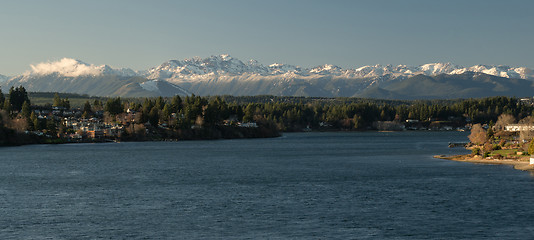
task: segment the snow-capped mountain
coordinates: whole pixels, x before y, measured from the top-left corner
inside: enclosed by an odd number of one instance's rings
[[[276,63],[265,66],[254,60],[244,63],[238,59],[226,55],[213,56],[206,58],[202,58],[196,57],[191,59],[179,60],[171,60],[160,65],[152,68],[147,71],[146,77],[150,79],[191,79],[191,76],[209,75],[214,76],[225,76],[254,75],[269,76],[289,74],[300,76],[327,75],[348,77],[355,78],[379,78],[387,75],[391,78],[403,77],[404,78],[422,74],[429,76],[444,74],[461,74],[467,72],[478,72],[501,77],[511,78],[534,79],[534,72],[530,69],[522,67],[492,66],[478,65],[466,68],[448,63],[430,63],[415,67],[403,65],[394,66],[390,65],[381,65],[367,66],[351,69],[346,69],[333,65],[327,64],[315,67],[309,69],[291,65]],[[199,77],[199,79],[204,79],[207,77]]]
[[[58,61],[41,63],[34,65],[30,65],[31,69],[23,74],[10,78],[4,82],[0,82],[0,86],[6,89],[12,86],[24,86],[28,91],[43,92],[65,92],[94,95],[95,96],[125,96],[130,97],[155,96],[190,95],[188,91],[168,82],[162,83],[146,83],[155,81],[144,78],[141,73],[128,68],[116,68],[106,65],[96,66],[92,64],[88,64],[78,60],[68,58],[64,58]],[[146,88],[147,84],[154,87]]]
[[[0,73],[0,85],[8,80],[10,78],[8,76],[2,75]]]
[[[383,87],[418,75],[435,76],[442,74],[459,75],[470,72],[474,72],[507,78],[513,78],[534,80],[534,72],[527,68],[517,68],[502,66],[487,66],[479,65],[467,68],[448,63],[430,63],[414,67],[403,65],[381,65],[365,66],[357,68],[345,69],[338,66],[327,64],[311,68],[303,68],[292,65],[276,63],[268,65],[264,65],[255,60],[251,60],[245,63],[228,55],[220,55],[206,58],[198,58],[179,60],[171,60],[148,70],[145,76],[149,79],[156,79],[168,81],[180,86],[189,91],[201,95],[257,95],[261,94],[284,95],[323,96],[329,97],[344,96],[356,96],[368,88],[379,86]]]
[[[529,79],[534,80],[534,72],[530,69],[523,67],[494,66],[480,65],[476,65],[468,68],[458,68],[448,72],[448,74],[461,74],[467,72],[476,72],[496,76],[507,78]]]
[[[147,71],[147,78],[152,79],[180,78],[189,76],[202,75],[228,75],[233,76],[245,74],[271,75],[282,74],[289,72],[301,72],[300,68],[295,66],[283,64],[272,64],[267,67],[254,60],[244,63],[238,59],[237,59],[225,54],[226,55],[212,56],[204,59],[197,57],[191,59],[179,60],[171,60],[164,63]]]
[[[338,97],[363,96],[370,97],[374,93],[400,89],[400,83],[410,79],[423,79],[428,83],[427,78],[414,78],[418,76],[427,76],[433,79],[461,79],[469,81],[481,75],[493,76],[492,82],[499,82],[493,91],[509,94],[513,94],[513,87],[507,88],[507,78],[511,82],[519,80],[527,80],[520,84],[523,88],[534,81],[534,73],[531,69],[520,67],[476,65],[471,67],[463,67],[448,63],[431,63],[418,66],[394,65],[372,65],[346,69],[329,64],[308,68],[278,63],[264,65],[255,60],[245,62],[225,54],[204,58],[196,57],[189,59],[168,61],[144,71],[137,71],[127,68],[116,68],[106,65],[97,66],[73,59],[65,58],[58,61],[41,63],[30,66],[31,70],[18,76],[8,78],[0,76],[0,87],[5,88],[22,85],[30,91],[50,91],[71,92],[102,96],[149,96],[160,95],[169,96],[174,94],[187,95],[193,93],[199,95],[258,95],[262,94],[275,95]],[[455,82],[456,92],[462,85]],[[416,85],[418,81],[406,81]],[[451,77],[438,77],[444,74]]]
[[[128,68],[121,68],[119,69],[113,68],[107,65],[96,66],[92,64],[88,64],[79,60],[74,59],[70,58],[64,58],[58,61],[41,63],[34,65],[30,65],[31,70],[22,75],[28,76],[37,75],[44,75],[57,74],[61,76],[70,77],[89,76],[108,75],[131,76],[137,76],[138,73]]]

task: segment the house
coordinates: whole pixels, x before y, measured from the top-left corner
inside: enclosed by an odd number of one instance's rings
[[[512,132],[529,131],[534,131],[534,125],[528,124],[510,124],[506,126],[505,127],[505,131]]]
[[[104,136],[104,132],[101,130],[89,130],[91,131],[86,131],[87,137],[90,138],[96,139],[105,137]]]
[[[238,123],[238,126],[241,127],[252,128],[256,128],[258,127],[256,123],[254,122],[247,122],[245,123]]]
[[[520,101],[521,104],[526,105],[534,105],[534,98],[521,98]]]

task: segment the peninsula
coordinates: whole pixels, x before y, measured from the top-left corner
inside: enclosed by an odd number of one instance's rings
[[[471,126],[471,134],[469,135],[470,143],[467,144],[466,148],[471,150],[472,154],[450,156],[440,155],[434,156],[435,158],[446,159],[455,161],[476,163],[479,164],[494,164],[511,165],[516,169],[534,172],[534,164],[531,164],[531,157],[534,153],[534,117],[528,116],[518,121],[510,114],[503,114],[498,117],[497,123],[488,125],[475,124]]]

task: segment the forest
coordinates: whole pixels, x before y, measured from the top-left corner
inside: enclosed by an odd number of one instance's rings
[[[65,125],[65,119],[84,123],[91,119],[120,129],[120,134],[112,136],[124,140],[193,139],[231,138],[244,135],[241,129],[249,122],[262,129],[262,133],[252,134],[251,137],[279,136],[278,132],[303,131],[352,131],[381,130],[382,123],[390,123],[400,125],[417,125],[417,129],[427,129],[436,124],[451,126],[456,129],[479,123],[493,125],[501,114],[511,115],[517,119],[522,119],[533,114],[534,106],[512,97],[493,97],[476,99],[400,101],[353,98],[325,98],[262,96],[237,97],[233,96],[176,96],[168,98],[102,98],[53,93],[27,93],[23,87],[11,88],[5,95],[0,89],[0,145],[9,145],[16,139],[27,139],[31,133],[46,136],[51,139],[63,139],[79,130]],[[85,98],[82,106],[71,106],[69,98]],[[29,95],[39,95],[41,104],[32,104]],[[18,140],[14,142],[25,142]]]

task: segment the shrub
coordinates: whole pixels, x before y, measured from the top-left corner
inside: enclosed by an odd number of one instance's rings
[[[528,154],[530,155],[534,154],[534,138],[533,138],[530,143],[528,149]]]

